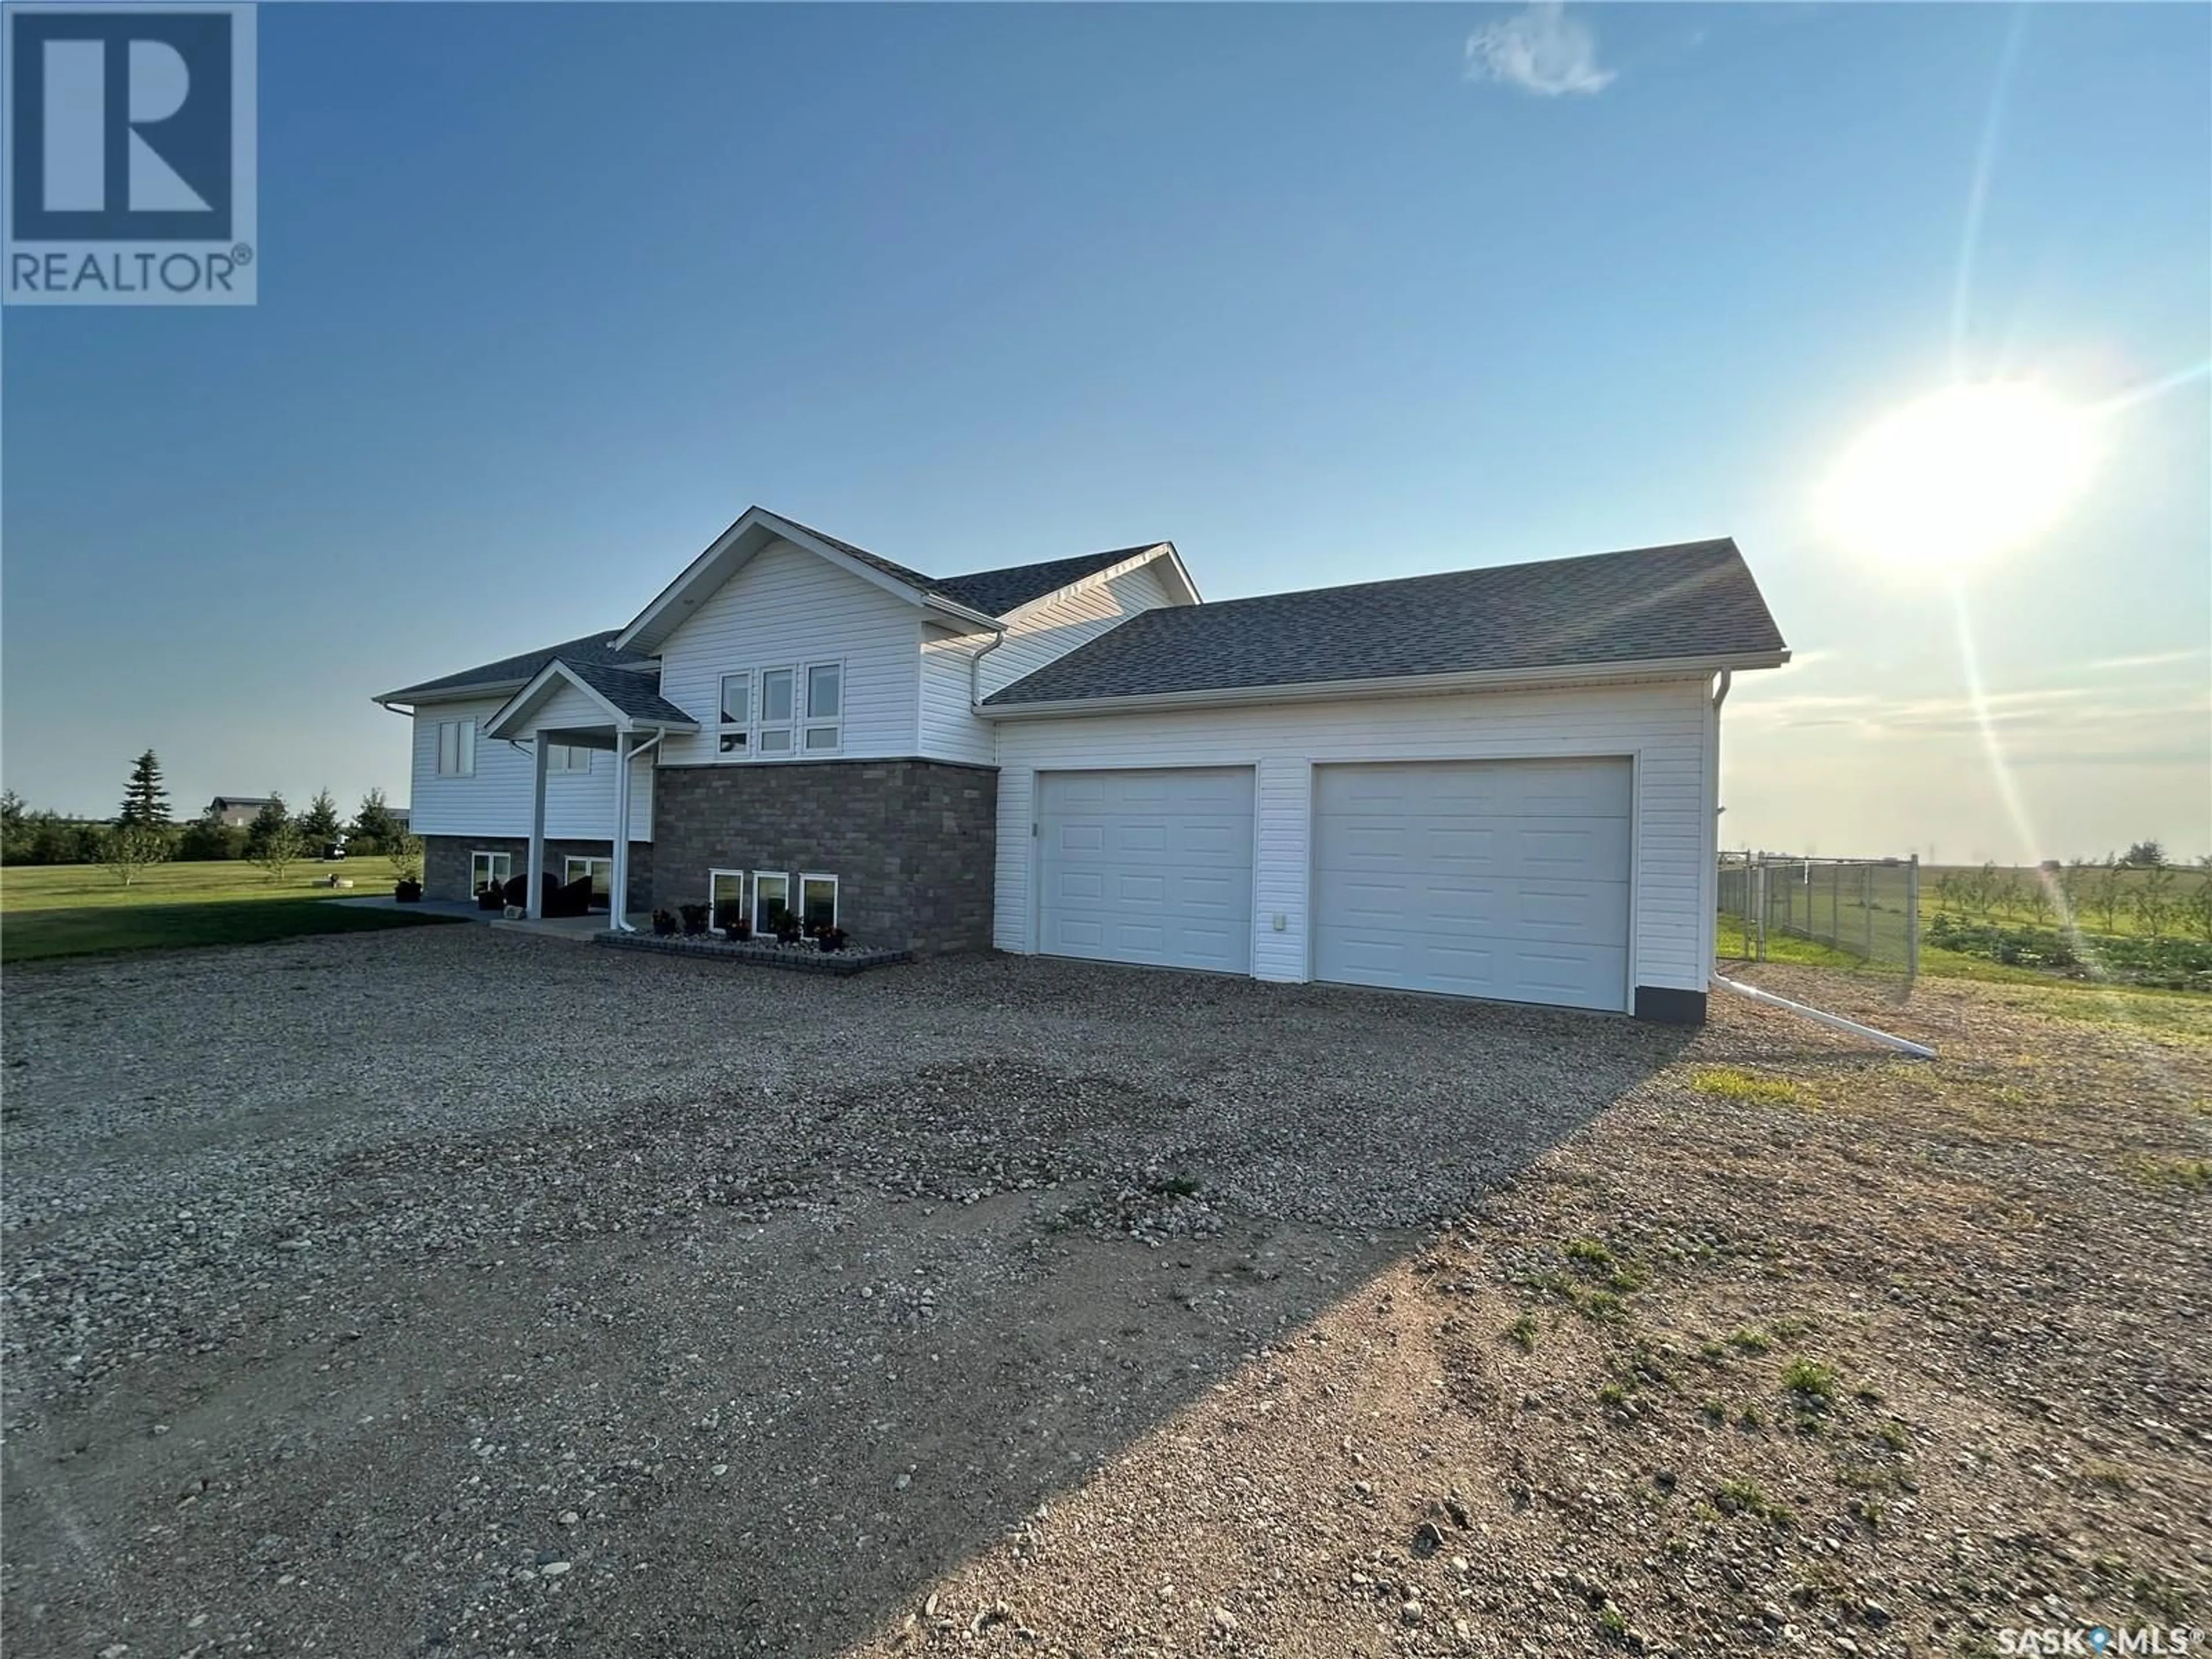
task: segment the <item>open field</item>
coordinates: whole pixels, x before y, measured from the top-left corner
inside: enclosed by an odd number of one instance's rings
[[[389,860],[362,858],[331,863],[300,862],[277,884],[244,861],[166,863],[146,868],[127,889],[108,870],[98,866],[9,866],[0,876],[0,960],[9,963],[64,956],[144,949],[255,943],[313,933],[367,932],[444,921],[447,918],[329,905],[329,898],[390,891],[394,878]],[[355,882],[350,892],[315,884],[333,872]]]
[[[1695,1036],[1599,1017],[1020,958],[945,961],[824,981],[463,928],[16,969],[9,981],[4,1639],[11,1656],[219,1652],[1127,1655],[1995,1654],[2005,1627],[2205,1625],[2212,1605],[2212,1000],[1924,981],[1904,1007],[1857,1003],[1862,981],[1771,963],[1753,978],[1939,1044],[1937,1062],[1911,1063],[1728,997]],[[778,1031],[776,1043],[701,1042],[710,1030]]]

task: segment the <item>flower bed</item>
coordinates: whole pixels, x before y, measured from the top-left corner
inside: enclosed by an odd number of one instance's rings
[[[873,949],[851,945],[838,951],[823,952],[812,940],[787,945],[771,939],[735,943],[709,935],[659,935],[647,932],[623,933],[608,930],[594,934],[594,942],[615,948],[723,959],[744,964],[844,977],[878,966],[911,960],[910,952],[902,950]]]

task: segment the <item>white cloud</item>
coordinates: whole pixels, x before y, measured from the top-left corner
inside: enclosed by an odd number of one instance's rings
[[[1465,46],[1465,77],[1512,85],[1541,96],[1598,93],[1615,79],[1615,71],[1598,67],[1596,33],[1585,23],[1565,16],[1562,0],[1535,0],[1522,11],[1480,28],[1468,38]]]
[[[2124,672],[2174,665],[2203,659],[2208,653],[2203,649],[2187,649],[2104,659],[2091,662],[2086,665],[2089,670],[2098,672]]]

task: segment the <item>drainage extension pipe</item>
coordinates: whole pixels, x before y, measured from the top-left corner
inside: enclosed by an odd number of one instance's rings
[[[1820,1009],[1782,997],[1759,988],[1714,974],[1713,982],[1755,1001],[1804,1016],[1820,1024],[1898,1051],[1913,1058],[1932,1060],[1937,1056],[1934,1048],[1917,1043]]]

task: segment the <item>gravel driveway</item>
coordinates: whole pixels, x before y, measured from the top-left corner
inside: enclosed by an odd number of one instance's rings
[[[1676,1056],[1681,1035],[1614,1019],[1021,959],[951,961],[823,981],[453,927],[13,970],[6,1004],[6,1642],[11,1654],[834,1653],[895,1622],[927,1585],[1197,1401],[1241,1365],[1408,1252],[1424,1223],[1455,1214]]]

